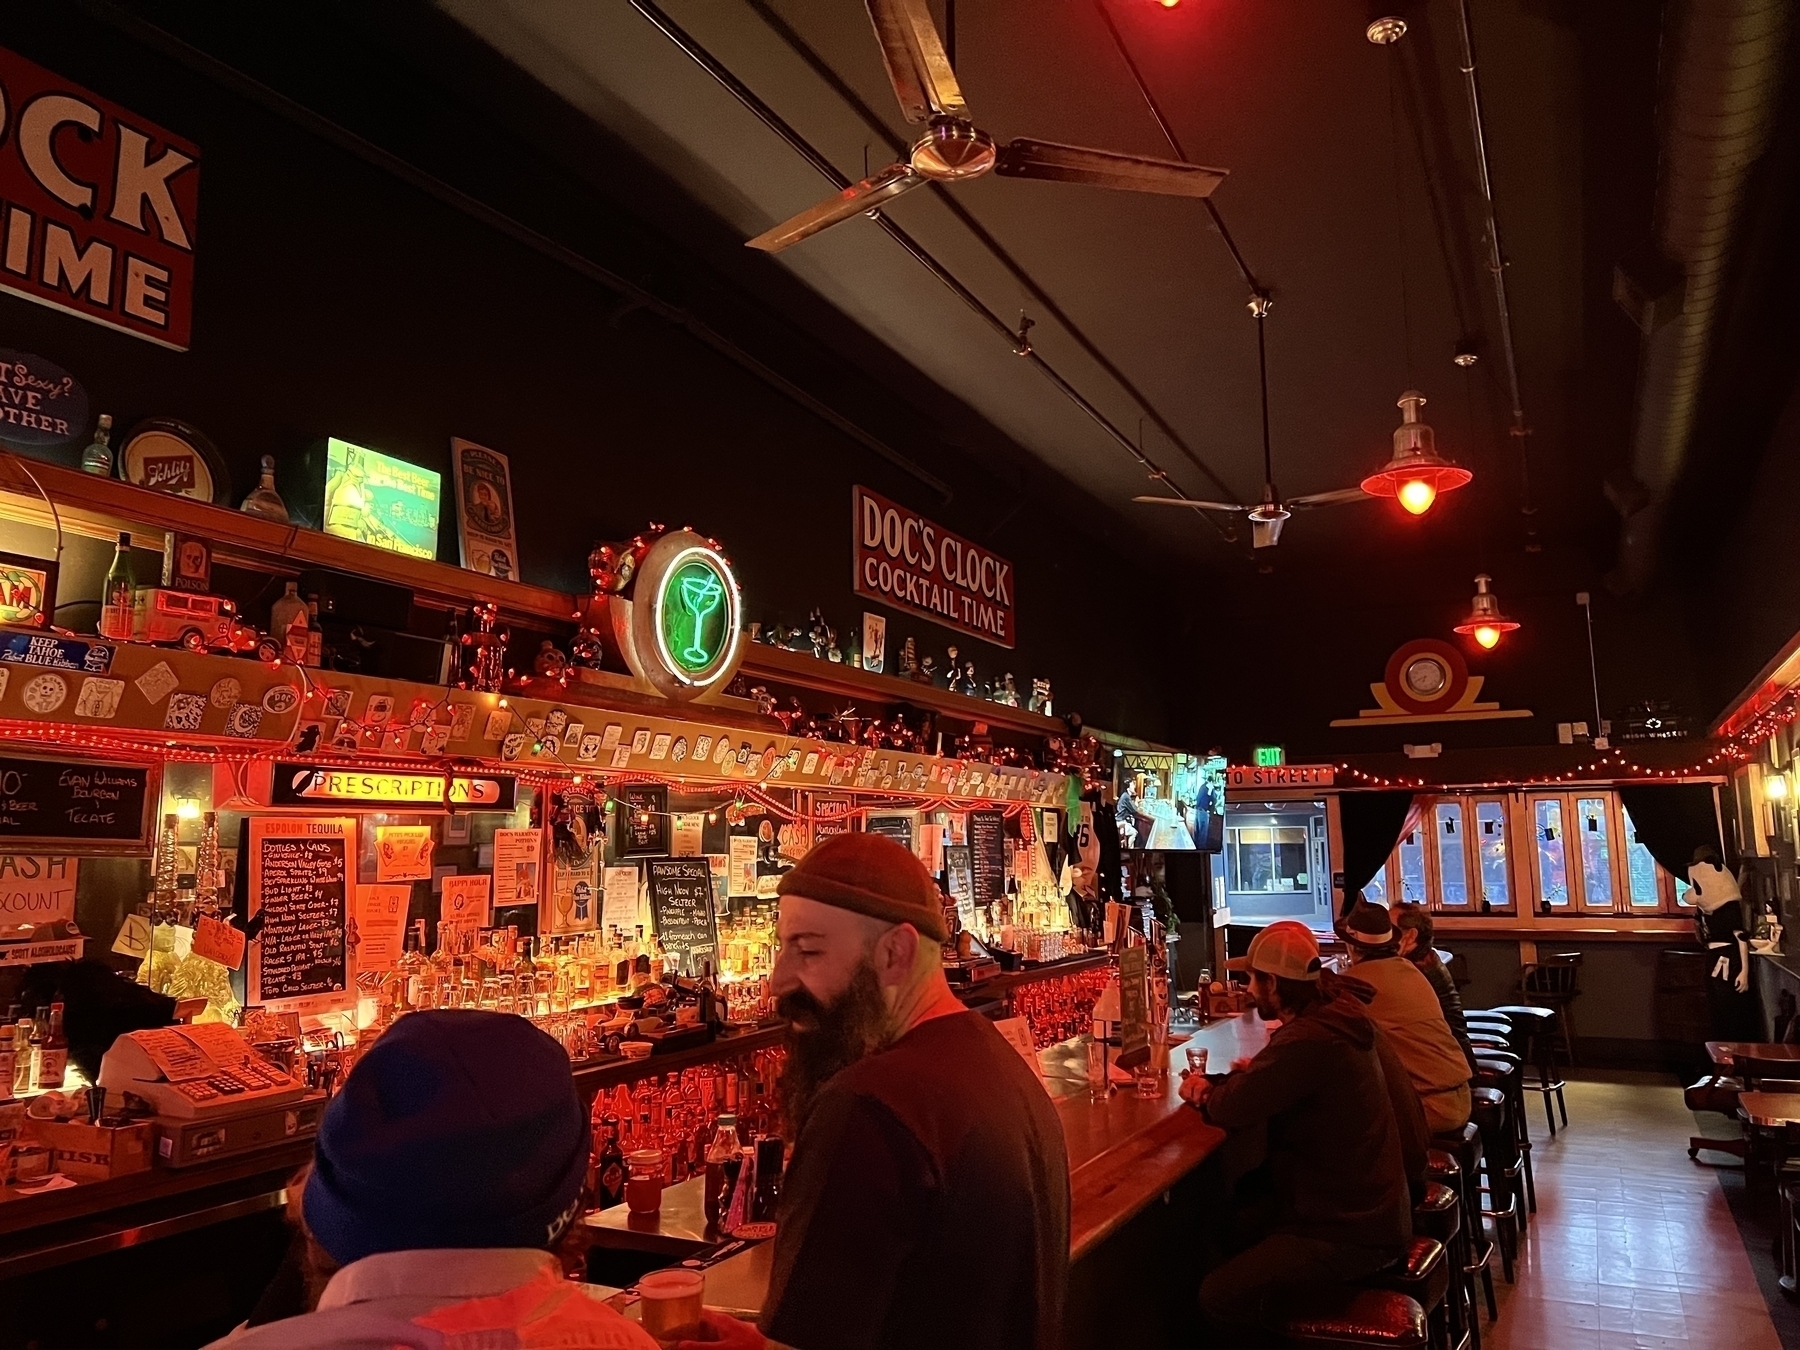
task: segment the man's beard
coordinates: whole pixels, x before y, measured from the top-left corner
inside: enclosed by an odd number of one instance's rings
[[[789,1020],[786,1059],[779,1084],[789,1139],[797,1139],[820,1091],[834,1075],[873,1051],[885,1048],[893,1040],[891,1017],[874,966],[866,958],[860,962],[844,991],[826,1005],[802,987],[779,998],[776,1011]]]

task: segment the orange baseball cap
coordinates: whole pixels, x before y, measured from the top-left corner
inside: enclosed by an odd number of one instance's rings
[[[1296,921],[1280,921],[1263,928],[1252,940],[1245,956],[1227,960],[1227,969],[1237,971],[1255,970],[1281,978],[1308,981],[1318,980],[1321,969],[1320,950],[1317,937],[1307,926]]]

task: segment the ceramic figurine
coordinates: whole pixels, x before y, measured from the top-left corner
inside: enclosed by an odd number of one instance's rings
[[[999,687],[992,694],[992,701],[1006,706],[1019,707],[1019,699],[1014,676],[1010,671],[1003,674]]]
[[[1051,716],[1051,687],[1049,681],[1034,677],[1028,703],[1028,710],[1047,716]]]
[[[925,655],[916,676],[917,681],[929,685],[938,685],[935,656]]]
[[[975,666],[972,660],[965,663],[961,679],[955,686],[959,692],[971,697],[979,696],[979,687],[977,682]]]
[[[959,684],[961,667],[958,648],[952,645],[947,648],[946,655],[946,664],[943,679],[942,687],[952,691],[956,690]]]
[[[568,658],[556,647],[551,639],[543,639],[533,662],[534,673],[539,676],[559,680],[564,674],[568,664]]]
[[[824,620],[821,609],[813,609],[809,616],[809,626],[807,634],[813,656],[819,659],[825,659],[827,645],[830,639],[830,631]]]
[[[897,675],[904,680],[917,680],[918,665],[914,640],[910,636],[904,639],[898,657]]]
[[[826,657],[829,662],[840,664],[844,661],[844,655],[838,644],[838,636],[834,627],[826,625]]]
[[[748,692],[748,697],[755,702],[761,715],[767,716],[772,714],[775,704],[775,699],[765,686],[757,685],[751,687]]]
[[[751,643],[757,643],[762,641],[761,634],[763,627],[760,621],[754,621],[748,624],[746,631],[746,640]]]

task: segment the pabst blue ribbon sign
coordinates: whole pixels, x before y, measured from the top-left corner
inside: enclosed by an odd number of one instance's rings
[[[992,552],[859,485],[853,489],[855,592],[860,596],[926,617],[937,623],[1010,649],[1015,645],[1012,564]]]
[[[199,168],[199,149],[146,120],[5,49],[0,49],[0,290],[183,351],[190,342]]]

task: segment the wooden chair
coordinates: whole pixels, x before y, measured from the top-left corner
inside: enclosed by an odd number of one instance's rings
[[[1528,1003],[1550,1008],[1556,1011],[1565,1057],[1570,1066],[1574,1066],[1572,1003],[1579,995],[1579,972],[1583,957],[1579,952],[1554,954],[1546,960],[1525,965],[1521,972],[1518,987],[1523,1000]]]

